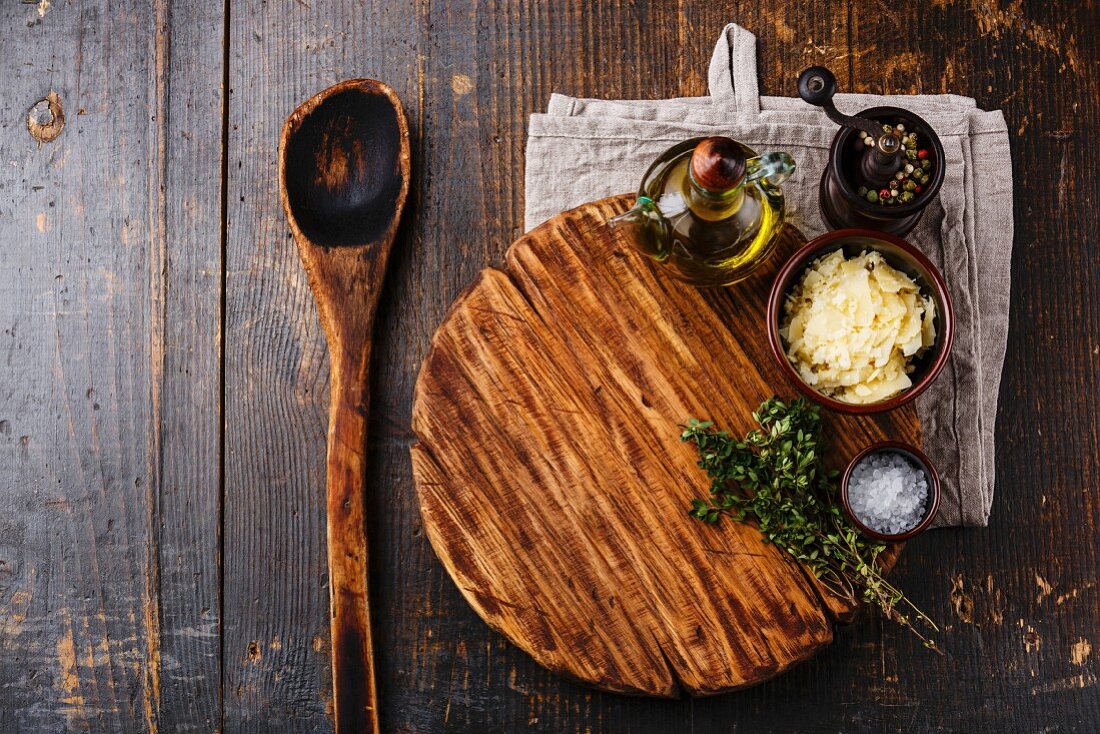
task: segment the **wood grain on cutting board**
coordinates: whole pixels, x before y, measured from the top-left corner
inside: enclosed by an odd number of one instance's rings
[[[763,327],[767,292],[783,253],[730,290],[703,291],[681,284],[626,246],[604,222],[625,208],[631,197],[618,197],[582,206],[547,222],[512,245],[503,270],[486,269],[459,299],[440,328],[422,368],[413,409],[413,470],[428,538],[464,595],[481,616],[549,669],[607,690],[661,696],[712,694],[757,683],[789,668],[832,640],[831,623],[853,611],[825,591],[782,551],[764,543],[757,528],[729,521],[712,528],[688,517],[685,508],[708,488],[693,447],[679,441],[680,426],[692,417],[710,419],[738,434],[752,428],[751,413],[771,395],[794,396],[767,350]],[[837,466],[871,441],[888,436],[919,443],[916,413],[909,407],[881,418],[828,416],[826,426]],[[790,228],[784,231],[783,252],[790,252],[802,239]]]

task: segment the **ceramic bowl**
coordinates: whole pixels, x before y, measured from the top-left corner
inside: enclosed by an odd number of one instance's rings
[[[840,499],[844,513],[860,531],[870,537],[887,542],[899,542],[907,540],[921,533],[931,525],[938,511],[941,491],[938,475],[930,460],[918,449],[902,442],[886,441],[873,444],[860,452],[850,461],[841,478],[840,491]],[[891,535],[878,532],[866,526],[852,510],[849,499],[849,482],[854,469],[860,462],[872,453],[900,453],[924,472],[929,489],[930,495],[924,516],[914,527],[902,533]]]
[[[920,250],[898,237],[877,231],[857,229],[844,229],[827,233],[810,241],[790,257],[777,275],[770,292],[767,311],[769,344],[774,358],[787,378],[805,396],[831,410],[842,413],[865,414],[889,411],[911,401],[927,389],[940,373],[948,360],[953,340],[954,322],[953,306],[944,279],[936,268]],[[913,385],[886,400],[867,404],[848,403],[825,395],[805,382],[786,356],[786,346],[779,332],[784,302],[789,292],[812,262],[839,249],[844,250],[846,258],[856,256],[865,251],[878,251],[888,264],[913,278],[923,294],[932,296],[936,306],[935,326],[936,342],[917,359],[914,372],[910,375]]]

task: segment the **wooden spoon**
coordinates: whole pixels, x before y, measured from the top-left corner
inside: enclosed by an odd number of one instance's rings
[[[364,502],[369,393],[368,379],[373,323],[386,265],[410,184],[410,158],[407,122],[398,97],[387,85],[371,79],[352,79],[336,84],[304,102],[286,120],[280,140],[279,167],[282,203],[311,286],[329,346],[331,391],[327,459],[327,531],[335,723],[337,732],[379,732],[368,601],[368,562]]]

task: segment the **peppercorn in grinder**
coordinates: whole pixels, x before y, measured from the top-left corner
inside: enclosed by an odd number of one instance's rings
[[[814,66],[802,71],[798,81],[799,96],[808,103],[821,107],[830,119],[841,126],[831,144],[829,162],[822,176],[819,191],[819,204],[823,217],[830,228],[869,228],[903,237],[915,227],[927,206],[936,198],[943,180],[944,154],[941,141],[927,121],[909,110],[890,106],[871,107],[851,116],[841,113],[832,102],[837,86],[835,77],[826,67]]]

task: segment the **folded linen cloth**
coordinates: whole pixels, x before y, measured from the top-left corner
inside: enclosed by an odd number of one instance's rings
[[[1012,238],[1012,184],[1007,126],[1000,111],[981,112],[973,99],[949,94],[916,96],[837,94],[833,100],[840,109],[853,113],[870,106],[893,105],[909,108],[926,119],[939,134],[946,153],[945,178],[938,200],[928,206],[918,226],[905,238],[926,253],[945,277],[955,305],[956,332],[952,356],[943,373],[915,402],[924,433],[924,449],[939,469],[943,491],[937,526],[987,525],[994,491],[994,433],[998,392],[1007,339]],[[729,24],[716,45],[709,69],[709,97],[660,100],[607,101],[552,95],[547,113],[530,116],[525,173],[525,217],[527,229],[562,211],[594,199],[635,190],[649,164],[668,147],[689,137],[722,134],[738,139],[760,152],[787,151],[795,158],[799,170],[783,184],[788,221],[809,239],[827,230],[818,209],[818,185],[837,126],[817,108],[791,97],[760,97],[757,82],[755,37],[741,26]]]

